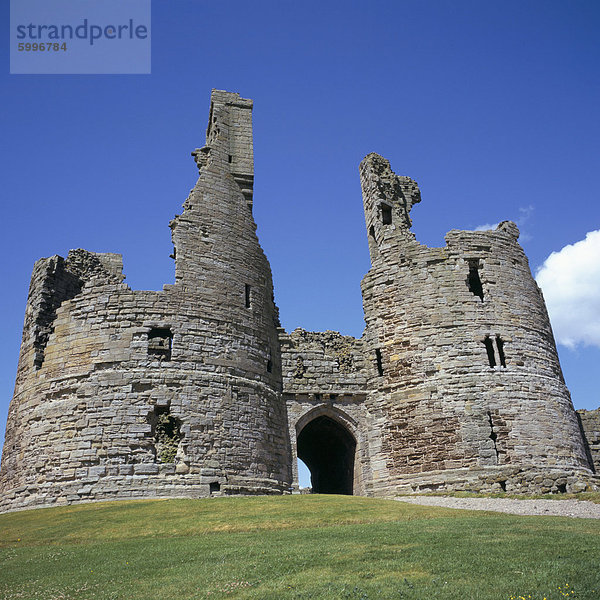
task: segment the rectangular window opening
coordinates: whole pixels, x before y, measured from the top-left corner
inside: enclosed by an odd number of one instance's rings
[[[209,483],[209,488],[210,494],[212,494],[220,492],[220,483],[218,482],[213,482]]]
[[[382,223],[385,225],[389,225],[392,224],[392,210],[390,206],[386,204],[381,204]]]
[[[270,358],[267,362],[267,364],[266,368],[268,373],[271,373],[272,371],[273,364],[271,359]]]
[[[173,463],[177,462],[177,454],[184,436],[181,430],[182,421],[170,414],[170,406],[155,406],[151,412],[147,416],[147,420],[151,427],[153,438],[153,450],[155,457],[155,462],[162,463]]]
[[[483,341],[486,348],[489,363],[489,367],[494,368],[496,365],[495,355],[494,351],[493,342],[487,335]]]
[[[251,306],[251,287],[248,283],[245,286],[245,304],[246,308],[250,308]]]
[[[228,162],[231,163],[232,163],[232,159],[233,159],[232,155],[228,155]]]
[[[152,328],[148,334],[148,354],[157,357],[161,360],[167,361],[171,360],[172,341],[173,335],[169,328]]]
[[[382,356],[381,351],[380,349],[376,349],[375,354],[376,352],[376,360],[377,368],[379,376],[383,376],[384,373],[382,361]]]
[[[480,261],[477,259],[472,259],[468,261],[469,267],[469,272],[467,280],[467,284],[469,289],[473,294],[477,296],[483,301],[484,295],[482,284],[479,273],[480,265]]]
[[[506,362],[504,350],[504,341],[499,337],[501,336],[496,336],[496,343],[498,350],[499,357],[501,366],[506,369]]]

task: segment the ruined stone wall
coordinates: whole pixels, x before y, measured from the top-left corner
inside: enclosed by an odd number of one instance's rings
[[[585,438],[586,448],[589,460],[593,464],[596,474],[600,474],[600,408],[595,410],[588,410],[582,409],[577,411],[577,416]]]
[[[66,261],[58,257],[37,261],[33,274],[14,398],[11,404],[0,476],[0,510],[93,499],[235,493],[280,493],[290,489],[291,473],[277,329],[278,322],[269,265],[258,243],[251,211],[252,187],[251,102],[233,94],[214,91],[206,146],[194,153],[201,174],[182,211],[171,224],[176,264],[176,282],[159,292],[133,291],[123,284],[118,256],[72,251]]]
[[[410,208],[421,198],[415,181],[394,175],[385,159],[372,153],[360,165],[372,267],[362,282],[366,327],[364,341],[370,367],[369,371],[367,407],[372,417],[371,426],[381,432],[381,447],[371,448],[373,465],[372,493],[437,489],[478,489],[556,491],[576,488],[578,479],[591,473],[570,397],[564,383],[543,298],[529,270],[528,262],[517,240],[519,233],[515,223],[502,222],[496,230],[482,232],[450,231],[445,248],[430,248],[418,243],[410,229]]]

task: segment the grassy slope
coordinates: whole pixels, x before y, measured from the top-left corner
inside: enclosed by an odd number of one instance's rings
[[[420,600],[432,598],[455,599],[501,600],[520,595],[537,600],[562,598],[573,588],[572,598],[595,600],[600,597],[600,522],[595,520],[513,516],[423,507],[390,501],[336,496],[290,496],[185,500],[116,502],[37,510],[0,515],[0,599],[102,599],[145,600],[235,598],[277,599],[281,598],[366,599],[402,598]]]

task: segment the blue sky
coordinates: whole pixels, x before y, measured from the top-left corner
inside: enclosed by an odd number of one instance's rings
[[[285,329],[335,330],[360,337],[363,327],[360,280],[369,267],[357,163],[372,150],[388,158],[396,172],[418,180],[424,200],[411,213],[418,241],[440,247],[448,229],[472,229],[506,219],[517,220],[533,272],[547,266],[545,294],[553,298],[556,322],[576,335],[557,334],[562,365],[576,408],[597,408],[600,359],[600,281],[598,236],[585,236],[600,229],[599,126],[600,3],[594,1],[348,1],[257,1],[154,0],[152,10],[152,75],[9,75],[8,3],[3,3],[0,48],[5,48],[0,80],[3,109],[0,113],[2,181],[2,282],[3,342],[0,346],[0,442],[13,388],[29,279],[34,260],[76,248],[123,253],[127,282],[135,289],[158,289],[175,278],[168,223],[184,201],[198,174],[189,152],[203,145],[211,88],[226,89],[254,99],[255,173],[255,213],[259,237],[273,268],[276,298]],[[558,259],[544,263],[553,252]]]

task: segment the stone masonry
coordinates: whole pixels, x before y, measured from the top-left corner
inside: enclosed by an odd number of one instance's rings
[[[159,291],[132,291],[123,281],[121,255],[74,250],[66,257],[41,258],[34,266],[27,305],[14,396],[10,406],[0,473],[0,511],[102,499],[288,493],[298,489],[297,456],[311,469],[313,492],[383,496],[436,489],[529,492],[559,492],[598,488],[600,427],[597,411],[575,413],[563,379],[543,298],[530,272],[515,223],[502,222],[494,232],[450,231],[445,248],[429,248],[418,243],[411,232],[410,208],[421,199],[416,182],[394,174],[385,158],[370,153],[359,166],[372,267],[362,282],[366,329],[360,340],[331,331],[286,333],[279,325],[269,264],[258,242],[252,213],[253,187],[252,101],[233,93],[213,90],[205,146],[192,152],[200,177],[171,226],[176,268],[175,283]]]
[[[366,327],[363,340],[373,367],[369,370],[367,403],[372,427],[379,439],[370,447],[372,477],[368,491],[379,494],[442,489],[529,491],[566,491],[595,485],[578,422],[562,374],[543,297],[530,272],[526,256],[517,242],[519,231],[513,222],[503,222],[493,231],[450,231],[445,248],[429,248],[418,243],[411,231],[410,209],[422,199],[415,181],[394,175],[387,160],[373,153],[363,160],[360,169],[372,267],[362,282]]]
[[[14,397],[9,412],[0,479],[0,508],[10,508],[97,499],[157,496],[207,496],[211,494],[280,493],[289,489],[291,479],[286,414],[281,398],[281,362],[270,268],[258,242],[251,210],[253,174],[251,102],[231,93],[215,91],[212,95],[206,146],[193,153],[201,173],[181,212],[171,223],[176,269],[176,282],[160,291],[133,291],[123,281],[120,256],[72,251],[65,261],[57,256],[36,262],[29,294]]]
[[[589,461],[592,463],[596,473],[600,472],[600,409],[590,410],[581,409],[577,411],[577,415],[584,437],[585,446]]]

